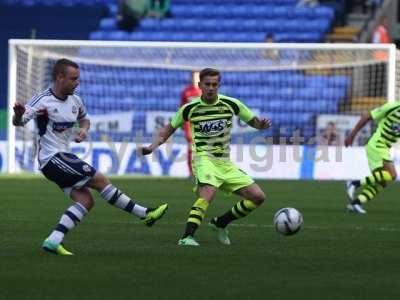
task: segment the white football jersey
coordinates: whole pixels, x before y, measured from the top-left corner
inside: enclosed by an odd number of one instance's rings
[[[25,124],[33,118],[35,120],[38,134],[38,157],[40,168],[43,168],[53,155],[59,152],[70,152],[69,143],[74,137],[74,133],[73,128],[77,121],[84,119],[88,119],[86,109],[80,97],[76,95],[69,95],[66,100],[58,99],[53,93],[49,87],[41,93],[33,97],[25,106],[25,112],[22,118],[22,123]],[[37,111],[44,109],[48,112],[44,116],[38,115]]]

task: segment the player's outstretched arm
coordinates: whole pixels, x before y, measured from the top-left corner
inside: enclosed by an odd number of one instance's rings
[[[249,121],[248,124],[250,126],[256,129],[261,130],[267,129],[272,126],[270,125],[272,124],[271,120],[267,118],[263,118],[261,119],[257,117],[255,117]]]
[[[347,137],[346,136],[345,142],[345,146],[347,147],[351,145],[352,145],[353,142],[355,137],[357,134],[372,118],[370,113],[366,113],[362,115],[360,119]]]
[[[163,127],[158,133],[155,140],[151,145],[144,147],[138,147],[138,152],[143,155],[146,155],[150,154],[161,145],[166,142],[171,135],[175,132],[176,128],[174,128],[169,122],[169,124]]]

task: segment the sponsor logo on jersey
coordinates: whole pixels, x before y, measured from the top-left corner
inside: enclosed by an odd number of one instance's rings
[[[210,121],[204,121],[199,123],[201,133],[204,135],[213,136],[213,135],[217,135],[223,132],[227,126],[227,121],[225,120],[214,120]]]
[[[399,123],[396,123],[392,124],[391,128],[393,132],[397,135],[400,135],[400,125]]]
[[[52,128],[54,131],[58,132],[62,132],[74,126],[75,122],[54,122]]]
[[[76,106],[74,104],[72,107],[72,113],[75,114],[79,111],[78,110]]]
[[[83,171],[87,173],[89,173],[91,170],[90,166],[87,164],[86,164],[82,166]]]

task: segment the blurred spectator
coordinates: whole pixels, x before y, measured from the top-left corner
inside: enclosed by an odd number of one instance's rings
[[[150,5],[149,0],[119,0],[118,12],[117,19],[119,29],[129,31],[131,31],[137,26],[141,19],[147,15],[150,9]]]
[[[383,18],[380,24],[374,31],[372,38],[372,42],[375,43],[391,43],[392,41],[388,28],[389,28],[389,21],[387,17],[383,17]]]
[[[182,106],[190,102],[195,98],[201,96],[201,90],[198,86],[199,81],[199,72],[197,71],[193,71],[192,74],[191,84],[185,87],[185,88],[182,92],[181,97],[181,101],[180,106]],[[187,160],[190,176],[192,176],[192,136],[191,132],[190,123],[189,122],[185,122],[183,127],[184,131],[185,137],[188,143],[188,147]]]
[[[279,58],[279,50],[277,49],[265,49],[263,52],[263,54],[264,58],[268,59],[275,60]],[[273,36],[271,33],[267,33],[265,36],[265,43],[274,43]]]
[[[148,15],[148,16],[153,17],[159,18],[168,17],[170,16],[170,0],[150,0],[150,9]]]
[[[298,0],[297,6],[307,6],[311,7],[318,6],[320,4],[318,0],[300,0],[299,2]]]
[[[381,22],[375,29],[372,36],[372,43],[380,43],[385,44],[393,42],[388,29],[389,25],[389,21],[387,17],[383,17]],[[388,57],[388,55],[387,51],[379,50],[375,50],[374,52],[374,56],[375,60],[380,61],[387,61]],[[382,65],[384,66],[381,66],[383,72],[386,72],[386,65]],[[379,89],[383,89],[383,85],[382,87]]]
[[[320,144],[324,145],[328,145],[335,146],[340,145],[340,140],[339,136],[337,132],[336,125],[334,122],[329,122],[325,130],[322,134],[321,137]]]

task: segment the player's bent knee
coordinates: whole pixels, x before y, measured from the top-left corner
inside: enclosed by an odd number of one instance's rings
[[[111,183],[108,178],[104,176],[101,172],[98,171],[89,182],[89,185],[90,187],[95,189],[100,192],[108,185]]]
[[[199,196],[208,202],[211,203],[213,199],[216,192],[216,190],[214,187],[206,185],[203,185],[199,187]]]
[[[258,206],[262,204],[266,199],[266,196],[265,195],[262,191],[258,193],[253,196],[251,200]]]
[[[95,201],[92,199],[83,199],[85,200],[77,201],[78,202],[84,206],[87,210],[88,211],[90,211],[95,205]]]
[[[80,204],[86,208],[89,212],[94,206],[95,205],[95,201],[91,194],[89,189],[84,187],[85,188],[78,189],[74,189],[71,193],[71,198],[76,202]]]

